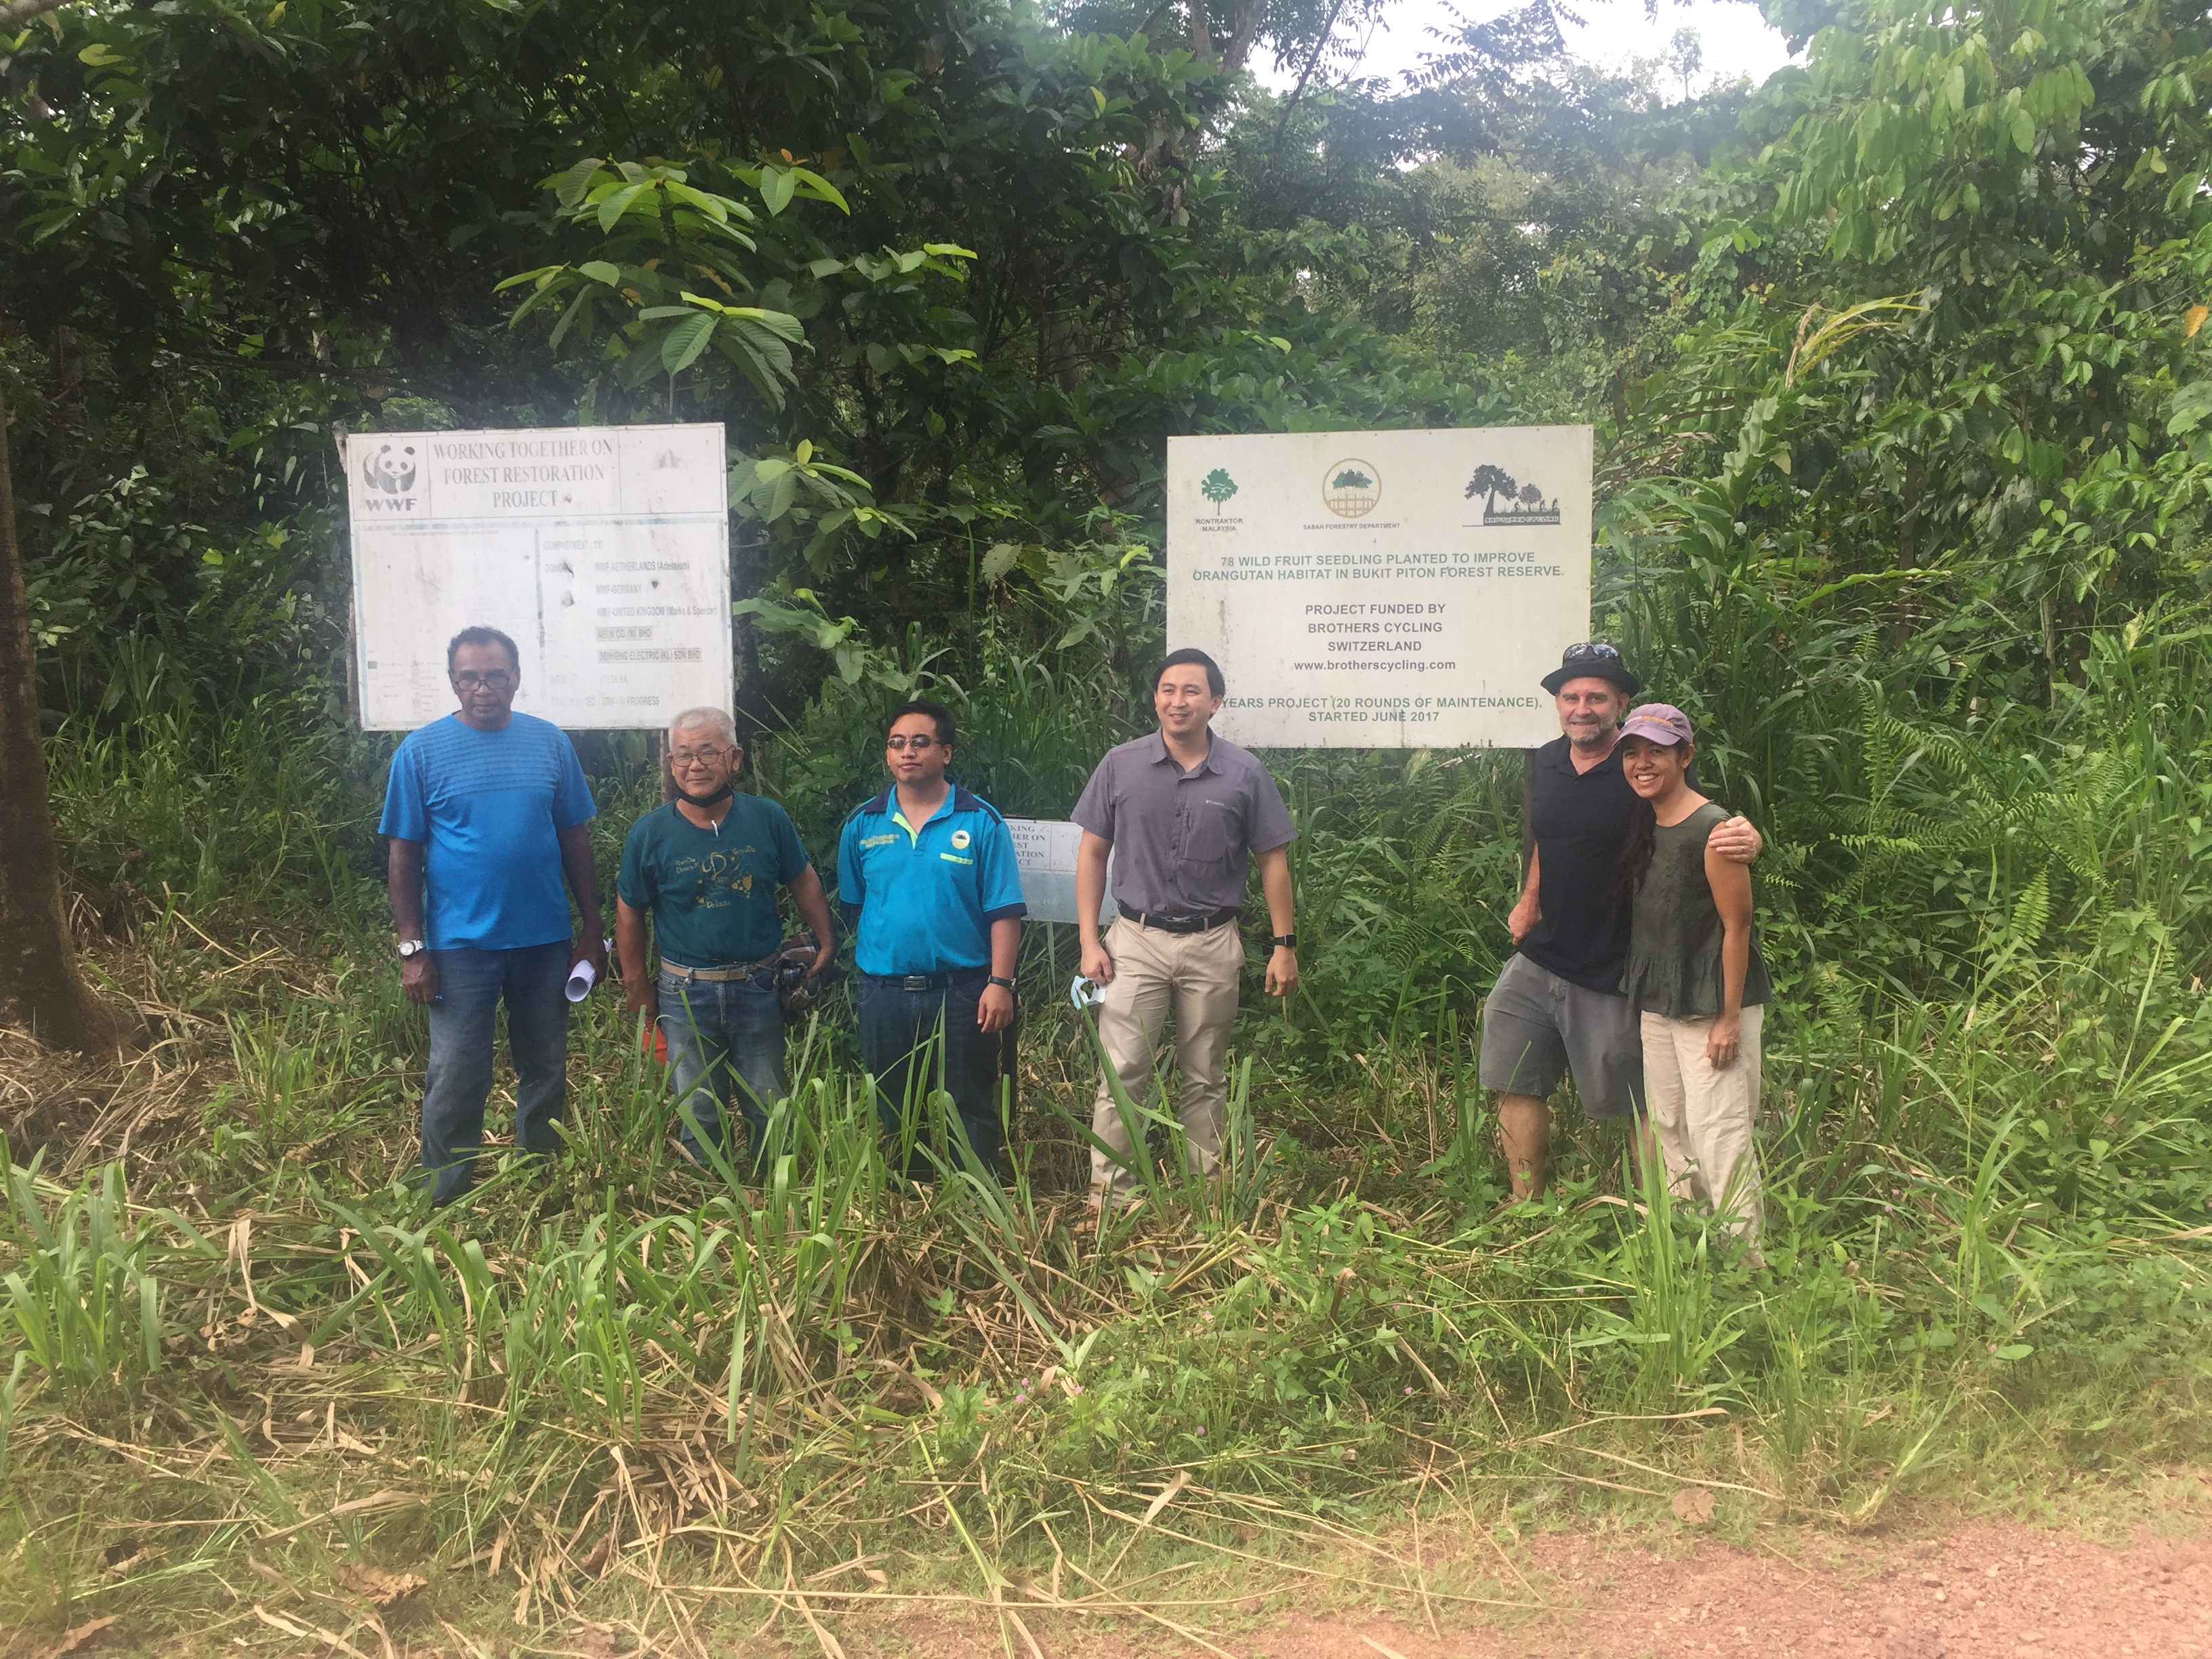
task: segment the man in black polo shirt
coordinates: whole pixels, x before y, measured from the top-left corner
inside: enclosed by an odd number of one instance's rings
[[[1534,752],[1524,811],[1532,846],[1523,890],[1508,920],[1518,951],[1504,964],[1486,1006],[1479,1081],[1497,1092],[1500,1133],[1516,1200],[1540,1195],[1547,1181],[1550,1116],[1547,1098],[1571,1068],[1586,1115],[1595,1119],[1623,1118],[1644,1111],[1641,1037],[1637,1012],[1620,992],[1628,940],[1626,913],[1615,901],[1615,871],[1637,798],[1623,775],[1616,744],[1620,723],[1641,684],[1609,643],[1592,641],[1569,647],[1560,666],[1541,682],[1554,696],[1564,736]],[[1708,845],[1724,858],[1747,865],[1759,856],[1762,840],[1747,821],[1738,816],[1715,829]]]

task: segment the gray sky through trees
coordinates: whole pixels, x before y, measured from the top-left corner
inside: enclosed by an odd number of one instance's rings
[[[1625,70],[1637,58],[1667,58],[1676,31],[1687,28],[1698,34],[1703,64],[1691,74],[1692,93],[1744,75],[1757,83],[1790,59],[1783,36],[1767,23],[1757,7],[1734,0],[1691,0],[1662,5],[1656,19],[1647,19],[1642,0],[1570,0],[1569,7],[1584,20],[1583,27],[1567,30],[1576,56],[1608,69]],[[1370,35],[1356,74],[1395,77],[1418,66],[1423,54],[1441,48],[1430,29],[1450,27],[1453,15],[1445,0],[1395,0]],[[1480,21],[1505,12],[1522,0],[1466,0],[1458,9],[1469,20]],[[1297,81],[1297,64],[1279,70],[1261,53],[1253,64],[1262,82],[1285,88]]]

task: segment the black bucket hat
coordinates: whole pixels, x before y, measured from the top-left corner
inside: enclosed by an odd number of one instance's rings
[[[1602,640],[1594,640],[1569,646],[1563,655],[1561,666],[1540,682],[1546,691],[1556,695],[1565,683],[1577,678],[1596,678],[1606,679],[1632,696],[1642,690],[1642,682],[1627,668],[1617,648]]]

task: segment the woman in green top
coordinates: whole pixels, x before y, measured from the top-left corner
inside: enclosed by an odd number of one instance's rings
[[[1754,1245],[1760,1225],[1759,1174],[1752,1128],[1759,1087],[1761,1024],[1771,988],[1754,938],[1750,871],[1707,849],[1708,837],[1729,813],[1692,788],[1688,774],[1695,752],[1691,723],[1679,709],[1654,702],[1631,711],[1620,739],[1624,776],[1640,799],[1622,857],[1621,883],[1633,917],[1623,991],[1640,1012],[1649,1119],[1674,1191],[1711,1204],[1737,1236]]]

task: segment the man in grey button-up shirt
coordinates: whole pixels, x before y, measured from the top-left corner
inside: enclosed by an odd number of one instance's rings
[[[1187,648],[1168,655],[1155,681],[1159,732],[1112,749],[1099,764],[1073,813],[1083,833],[1076,875],[1082,973],[1105,988],[1099,1035],[1126,1092],[1140,1102],[1155,1095],[1153,1055],[1172,1007],[1182,1088],[1179,1115],[1193,1165],[1210,1175],[1219,1159],[1226,1101],[1224,1060],[1245,957],[1238,922],[1251,861],[1256,856],[1275,938],[1266,977],[1269,994],[1285,996],[1298,977],[1287,846],[1297,832],[1273,779],[1256,757],[1209,730],[1226,690],[1220,668],[1205,653]],[[1106,1079],[1094,1103],[1094,1132],[1113,1152],[1092,1152],[1092,1202],[1136,1185],[1136,1156]],[[1097,927],[1112,854],[1118,919],[1103,940]]]

